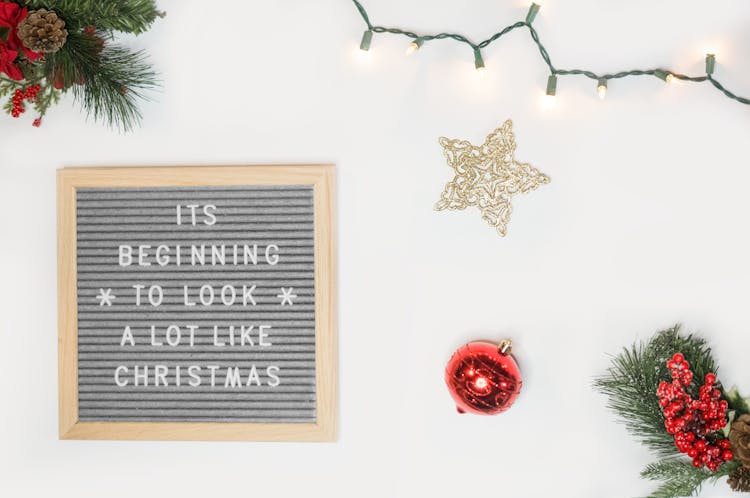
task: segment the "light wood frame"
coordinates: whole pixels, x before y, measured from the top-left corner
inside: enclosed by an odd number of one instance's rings
[[[333,441],[336,437],[337,396],[336,267],[334,240],[334,197],[335,167],[331,165],[259,165],[255,166],[179,167],[120,167],[64,168],[57,171],[58,283],[59,439],[184,440],[308,441]],[[316,381],[317,417],[314,423],[176,422],[98,422],[80,421],[78,417],[77,280],[76,243],[76,189],[80,187],[143,187],[182,186],[273,185],[291,185],[296,184],[314,185],[314,224],[316,356]]]

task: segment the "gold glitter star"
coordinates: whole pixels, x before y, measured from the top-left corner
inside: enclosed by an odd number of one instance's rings
[[[488,135],[483,145],[475,146],[464,140],[449,139],[443,136],[439,139],[449,166],[455,170],[455,177],[447,183],[435,207],[438,211],[447,209],[462,210],[469,206],[476,206],[481,210],[483,219],[496,229],[501,236],[505,236],[512,209],[510,201],[512,196],[518,193],[527,193],[551,181],[548,177],[529,164],[517,162],[514,157],[516,147],[511,120],[507,120],[502,126]]]

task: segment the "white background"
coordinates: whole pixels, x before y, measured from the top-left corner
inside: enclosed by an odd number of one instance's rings
[[[274,496],[357,497],[477,496],[602,498],[640,496],[652,488],[637,473],[653,458],[618,425],[590,383],[608,364],[606,353],[677,322],[711,339],[724,382],[750,388],[748,301],[750,238],[747,233],[750,111],[704,84],[679,83],[667,86],[653,76],[612,81],[605,101],[596,98],[594,81],[579,77],[560,78],[555,106],[541,105],[547,73],[527,33],[520,29],[484,51],[488,72],[478,79],[469,47],[446,41],[427,43],[418,55],[403,56],[407,39],[376,35],[367,61],[355,54],[364,25],[348,0],[302,0],[201,2],[160,1],[168,15],[147,34],[127,43],[148,49],[163,79],[163,90],[144,106],[144,126],[126,136],[85,121],[69,99],[51,111],[40,130],[30,127],[32,116],[0,118],[1,277],[0,296],[0,495],[18,497]],[[55,169],[66,166],[300,163],[332,162],[338,165],[338,211],[340,363],[340,432],[335,444],[85,442],[57,441],[57,405]],[[742,94],[750,94],[750,4],[741,0],[704,2],[677,0],[546,0],[535,24],[557,67],[607,71],[664,66],[695,75],[703,72],[705,51],[717,52],[717,78]],[[500,239],[475,210],[436,213],[432,208],[450,174],[437,141],[440,135],[479,142],[507,118],[514,119],[519,159],[550,175],[552,183],[516,200],[508,237]],[[513,337],[524,376],[524,390],[513,409],[497,417],[458,416],[443,383],[443,367],[456,347],[471,339]],[[374,22],[430,31],[451,30],[479,39],[525,16],[528,4],[521,1],[364,0]],[[723,483],[703,496],[724,496],[729,492]]]

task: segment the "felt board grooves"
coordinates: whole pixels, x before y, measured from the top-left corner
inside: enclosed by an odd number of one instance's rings
[[[261,422],[316,422],[316,338],[313,187],[309,185],[281,186],[82,188],[76,190],[76,236],[78,343],[78,415],[80,421]],[[227,307],[218,299],[212,306],[185,306],[185,291],[192,302],[198,301],[199,287],[209,284],[218,292],[225,285],[236,287],[239,302]],[[228,328],[268,325],[270,346],[228,344]],[[210,225],[201,222],[176,224],[175,206],[216,204],[216,224]],[[151,326],[156,327],[156,340],[164,343],[167,326],[197,326],[193,344],[152,346]],[[118,264],[119,245],[150,245],[150,266]],[[134,385],[133,367],[167,366],[166,385]],[[257,245],[257,262],[232,261],[233,246]],[[157,307],[151,306],[146,299],[148,286],[156,284],[163,288],[163,300]],[[129,367],[129,385],[122,387],[114,383],[114,371],[119,366]],[[225,387],[225,372],[236,367],[241,371],[242,385]],[[158,265],[152,254],[158,245],[169,246],[170,263]],[[191,262],[191,246],[206,245],[206,263]],[[189,386],[188,366],[201,366],[199,386]],[[281,288],[294,288],[294,305],[280,305]],[[227,254],[225,263],[211,260],[211,246],[223,246]],[[278,366],[279,386],[268,386],[267,367]],[[264,250],[271,244],[277,247],[278,263],[271,265],[265,258]],[[257,287],[252,293],[254,303],[242,303],[242,285]],[[110,305],[101,305],[97,297],[106,288],[116,297]],[[120,344],[126,326],[130,326],[136,346]],[[136,307],[134,284],[145,284],[141,305]],[[249,372],[255,366],[262,385],[246,383]],[[207,366],[218,367],[213,382]],[[218,341],[227,345],[217,347],[214,326],[218,327]],[[174,264],[178,244],[181,265]]]

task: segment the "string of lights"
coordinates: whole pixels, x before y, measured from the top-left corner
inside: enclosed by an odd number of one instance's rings
[[[473,51],[475,69],[483,72],[485,68],[482,50],[512,31],[521,28],[527,28],[529,33],[550,73],[547,81],[546,92],[547,96],[555,96],[557,91],[558,76],[579,75],[596,81],[596,91],[600,98],[605,98],[609,80],[645,75],[657,77],[667,83],[672,83],[675,79],[700,83],[708,82],[725,96],[742,104],[750,105],[750,99],[737,95],[725,87],[713,77],[716,65],[716,54],[707,54],[705,60],[705,75],[691,76],[662,68],[628,70],[614,73],[598,74],[590,70],[574,69],[562,69],[555,67],[547,50],[540,40],[538,33],[532,25],[540,9],[540,5],[532,3],[524,21],[513,23],[477,44],[464,36],[456,33],[420,34],[403,29],[376,25],[372,23],[366,10],[360,1],[352,0],[366,25],[359,47],[361,51],[369,51],[375,33],[401,35],[411,39],[406,50],[407,55],[417,52],[427,42],[435,40],[449,39],[468,45]]]

